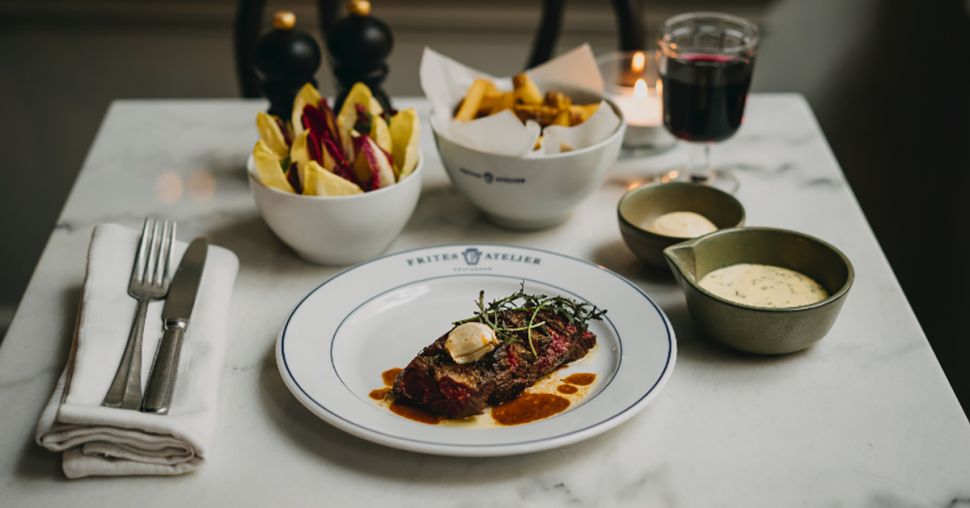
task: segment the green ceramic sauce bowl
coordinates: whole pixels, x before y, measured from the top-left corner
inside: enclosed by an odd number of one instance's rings
[[[782,229],[752,227],[727,229],[666,248],[664,254],[685,296],[692,319],[710,338],[736,349],[757,354],[784,354],[807,348],[824,337],[835,322],[854,279],[854,271],[851,263],[843,253],[826,242],[804,234]],[[698,283],[706,274],[714,270],[739,263],[774,265],[794,270],[810,277],[822,285],[831,296],[814,304],[788,308],[765,308],[736,303],[716,296],[700,287]]]
[[[643,227],[665,213],[677,211],[690,211],[704,216],[720,229],[742,226],[745,219],[745,211],[740,202],[731,195],[710,186],[681,182],[670,182],[639,187],[627,192],[620,200],[617,209],[618,220],[623,241],[638,258],[654,267],[665,268],[667,264],[662,251],[672,245],[683,242],[686,238],[663,235]]]

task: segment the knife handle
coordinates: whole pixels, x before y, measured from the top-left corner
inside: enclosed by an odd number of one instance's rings
[[[180,354],[186,323],[179,320],[174,320],[166,323],[164,334],[159,344],[151,370],[141,408],[142,412],[161,414],[167,414],[170,406],[176,380]]]

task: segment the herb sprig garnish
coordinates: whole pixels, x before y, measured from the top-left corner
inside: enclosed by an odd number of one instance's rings
[[[507,343],[520,340],[517,332],[526,332],[526,339],[533,356],[538,356],[532,337],[532,332],[546,326],[546,321],[536,321],[540,311],[556,314],[580,330],[585,330],[590,320],[599,320],[607,312],[589,303],[580,302],[565,297],[526,293],[523,281],[519,290],[510,295],[485,303],[484,291],[480,291],[476,304],[479,310],[471,317],[453,322],[453,326],[476,321],[485,324],[494,330],[498,339]],[[502,319],[503,314],[515,311],[526,312],[530,317],[526,326],[508,327]]]

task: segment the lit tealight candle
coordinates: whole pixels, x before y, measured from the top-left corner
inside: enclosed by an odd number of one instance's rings
[[[662,82],[648,69],[646,53],[638,50],[626,57],[628,63],[619,72],[614,72],[608,86],[610,97],[623,114],[627,127],[623,145],[629,147],[659,147],[672,144],[673,139],[663,126]]]
[[[662,107],[661,100],[657,93],[655,87],[653,93],[648,87],[644,78],[638,78],[630,91],[623,90],[614,97],[614,101],[623,113],[628,125],[640,127],[653,127],[660,126],[662,122]]]
[[[624,137],[624,145],[628,147],[660,147],[667,146],[673,143],[673,138],[666,130],[663,124],[662,83],[658,80],[653,88],[648,87],[646,80],[638,77],[633,88],[623,86],[612,98],[622,112],[624,116],[627,127]]]

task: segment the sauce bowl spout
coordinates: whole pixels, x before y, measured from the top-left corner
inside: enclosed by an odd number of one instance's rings
[[[663,253],[671,270],[679,280],[694,280],[696,277],[696,240],[692,240],[676,244],[665,249]]]

